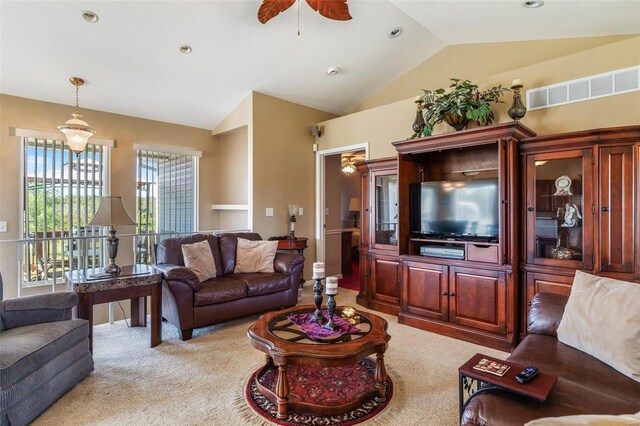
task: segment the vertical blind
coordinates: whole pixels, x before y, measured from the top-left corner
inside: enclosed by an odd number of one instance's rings
[[[194,231],[196,227],[196,155],[165,152],[147,149],[137,149],[136,220],[138,224],[138,233],[173,233]],[[140,237],[136,243],[137,261],[142,264],[150,261],[151,243],[150,238]]]
[[[102,265],[102,238],[76,238],[87,236],[98,235],[98,230],[86,227],[99,205],[100,199],[106,190],[108,146],[89,144],[84,152],[76,156],[63,141],[26,136],[23,140],[23,216],[22,233],[25,243],[22,250],[21,267],[21,276],[23,285],[60,280],[66,270],[98,266]]]

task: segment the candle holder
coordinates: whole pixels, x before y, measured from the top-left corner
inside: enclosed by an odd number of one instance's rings
[[[322,293],[323,291],[322,278],[314,278],[315,282],[313,287],[314,293],[314,300],[316,308],[315,312],[309,321],[321,324],[324,322],[324,318],[322,314],[322,302],[323,298]]]
[[[519,121],[521,119],[525,116],[527,110],[521,99],[520,90],[523,86],[522,84],[516,84],[510,87],[514,93],[513,103],[511,107],[508,111],[508,115],[515,121]]]
[[[323,327],[330,330],[335,331],[338,327],[334,322],[333,320],[335,307],[336,307],[336,303],[333,294],[328,294],[328,299],[326,305],[329,316],[329,320],[328,321]]]

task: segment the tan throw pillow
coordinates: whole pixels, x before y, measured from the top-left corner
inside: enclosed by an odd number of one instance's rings
[[[640,285],[623,281],[591,275],[577,270],[572,289],[557,331],[559,341],[589,354],[640,383]]]
[[[574,415],[558,417],[549,417],[537,419],[526,423],[525,426],[561,426],[578,425],[601,426],[626,425],[640,425],[640,412],[635,414],[611,415]]]
[[[213,256],[209,242],[205,240],[201,242],[190,244],[186,244],[181,246],[186,267],[193,271],[201,282],[216,277],[216,268]]]
[[[236,263],[234,271],[236,273],[267,272],[274,272],[274,263],[278,242],[276,241],[254,241],[238,238],[236,257]]]

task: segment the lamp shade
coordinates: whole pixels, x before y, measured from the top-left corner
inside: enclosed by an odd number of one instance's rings
[[[348,210],[351,211],[360,211],[360,202],[361,204],[360,198],[351,198],[349,204]]]
[[[124,205],[121,196],[103,196],[98,209],[88,226],[117,226],[136,225],[136,222],[131,217]]]

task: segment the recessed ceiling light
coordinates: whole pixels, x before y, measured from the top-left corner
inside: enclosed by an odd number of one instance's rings
[[[332,67],[327,70],[327,75],[330,76],[334,76],[338,74],[340,70],[339,69],[338,67]]]
[[[544,1],[540,0],[528,0],[521,3],[522,7],[529,8],[538,8],[544,5]]]
[[[395,38],[399,37],[402,33],[403,32],[403,28],[401,27],[396,27],[390,31],[388,35],[391,38]]]
[[[182,45],[181,47],[180,45],[179,51],[184,54],[189,54],[192,52],[192,48],[188,45]]]
[[[97,14],[91,11],[83,11],[82,14],[83,19],[88,22],[90,23],[94,23],[98,22],[99,18]]]

